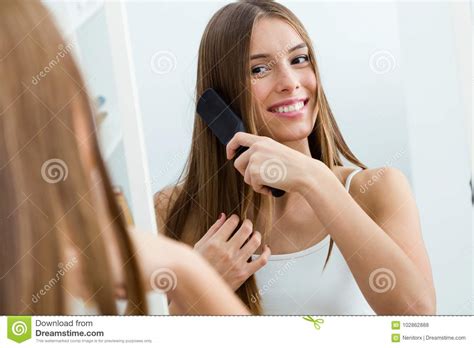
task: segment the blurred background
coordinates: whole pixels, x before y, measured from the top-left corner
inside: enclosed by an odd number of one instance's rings
[[[370,167],[393,166],[403,171],[410,181],[419,209],[424,239],[431,260],[437,293],[438,315],[474,314],[473,223],[474,214],[470,181],[474,171],[472,145],[473,62],[472,57],[473,7],[470,1],[404,2],[380,1],[365,2],[309,1],[282,1],[301,20],[312,38],[324,87],[337,122],[349,146],[361,161]],[[74,1],[64,2],[47,0],[48,4],[76,51],[100,112],[98,118],[102,150],[115,183],[122,191],[136,224],[156,232],[151,195],[175,181],[183,169],[190,146],[195,105],[194,98],[198,46],[205,26],[215,11],[227,3],[219,1]]]

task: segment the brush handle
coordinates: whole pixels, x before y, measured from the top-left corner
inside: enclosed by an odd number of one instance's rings
[[[272,196],[277,198],[282,196],[286,193],[283,190],[271,187],[267,187],[271,190]],[[236,158],[239,156],[249,148],[247,147],[242,146],[238,148],[236,152]]]
[[[272,195],[272,196],[277,198],[283,196],[285,193],[285,191],[283,190],[271,187],[269,187],[271,191]]]

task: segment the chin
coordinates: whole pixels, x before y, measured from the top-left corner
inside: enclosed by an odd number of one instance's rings
[[[295,122],[295,120],[290,121],[290,120],[283,121],[273,118],[268,121],[260,134],[261,135],[270,137],[279,142],[282,143],[297,141],[305,139],[312,133],[314,126],[315,122],[306,117],[305,118]]]
[[[306,125],[294,125],[287,127],[281,125],[275,128],[269,135],[273,139],[281,143],[284,143],[298,141],[305,139],[312,133],[313,127]]]

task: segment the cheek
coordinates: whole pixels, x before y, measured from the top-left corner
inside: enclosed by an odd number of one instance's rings
[[[316,91],[317,84],[316,77],[312,69],[307,69],[301,76],[301,84],[312,96],[315,95]]]
[[[263,79],[261,80],[257,80],[251,87],[253,97],[254,101],[257,105],[257,107],[261,109],[261,115],[263,119],[259,117],[254,121],[258,129],[262,130],[262,127],[265,128],[265,124],[267,120],[271,118],[271,116],[266,110],[266,106],[268,103],[268,99],[270,96],[272,91],[272,87],[271,83],[269,83],[268,79]]]
[[[268,97],[271,91],[271,86],[268,82],[263,79],[261,80],[255,80],[255,84],[254,82],[251,86],[252,93],[255,101],[256,102],[261,106],[264,107],[266,100]]]

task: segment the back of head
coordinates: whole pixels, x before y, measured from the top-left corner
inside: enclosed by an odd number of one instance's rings
[[[111,227],[123,260],[128,260],[133,254],[133,249],[118,207],[113,198],[110,182],[100,155],[94,131],[93,114],[81,75],[74,61],[71,45],[65,43],[46,8],[38,1],[2,0],[0,4],[0,96],[0,189],[2,196],[0,203],[0,314],[67,314],[68,295],[64,289],[65,265],[72,264],[65,245],[72,245],[79,256],[77,260],[87,292],[95,295],[90,300],[103,313],[116,314],[110,267],[100,223],[95,212],[98,203],[93,196],[94,191],[104,195],[105,208],[115,219]],[[146,304],[136,261],[133,257],[124,267],[127,284],[127,298],[137,305],[129,313],[146,313]],[[86,142],[96,165],[96,180],[91,178],[90,168],[85,167],[76,129],[79,117],[91,135]]]

